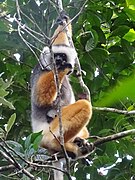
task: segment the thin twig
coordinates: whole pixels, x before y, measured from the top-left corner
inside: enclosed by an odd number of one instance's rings
[[[135,110],[129,111],[124,110],[120,110],[115,108],[101,107],[93,107],[93,110],[100,111],[110,112],[115,113],[127,115],[135,115]]]
[[[60,171],[64,173],[68,173],[60,168],[58,168],[56,167],[51,165],[47,165],[39,164],[31,162],[28,161],[30,166],[33,166],[39,168],[47,168],[54,169]]]
[[[17,19],[14,14],[14,18],[17,23],[20,27],[22,29],[26,32],[32,37],[38,41],[40,41],[38,42],[44,45],[46,45],[46,43],[45,42],[41,40],[30,32],[36,33],[39,37],[39,35],[43,37],[41,34],[31,29],[24,24],[21,23],[21,20],[18,19],[17,21]],[[38,49],[36,47],[33,48]]]
[[[40,60],[35,52],[31,47],[31,43],[29,46],[29,42],[26,41],[23,37],[21,33],[20,27],[19,23],[20,24],[18,20],[18,33],[22,40],[31,51],[33,53],[40,65],[41,69],[45,69],[44,68],[40,62]],[[16,20],[17,22],[17,19]]]
[[[65,23],[65,24],[61,30],[62,31],[57,32],[59,33],[54,36],[53,37],[51,40],[51,46],[55,40],[60,33],[65,30],[66,30],[67,26],[72,23],[74,19],[75,19],[80,15],[83,10],[85,6],[88,1],[89,0],[86,0],[84,4],[82,6],[79,12],[71,19],[70,19],[68,23]],[[68,37],[69,43],[71,46],[72,47],[74,48],[74,44],[71,37],[70,38],[70,34]],[[59,13],[60,15],[61,10]],[[68,33],[68,30],[67,31]]]
[[[21,14],[24,15],[30,22],[33,23],[37,28],[40,31],[40,33],[37,32],[29,28],[29,30],[33,31],[35,34],[38,34],[39,36],[44,37],[45,39],[50,40],[50,38],[48,36],[46,36],[46,34],[41,30],[41,28],[38,26],[38,24],[35,22],[35,19],[33,18],[32,14],[29,15],[32,17],[30,18],[29,16],[26,15],[22,10],[20,9]],[[32,19],[31,18],[32,18]],[[41,33],[41,34],[40,34]]]
[[[29,44],[30,43],[26,41],[23,37],[21,33],[21,20],[20,9],[19,5],[18,0],[16,0],[16,5],[18,16],[18,21],[17,18],[14,17],[16,22],[17,22],[18,26],[18,33],[21,38],[26,45],[31,51],[34,55],[38,61],[41,68],[41,69],[45,69],[44,68],[40,62],[40,60],[35,52],[31,47]]]
[[[75,66],[77,70],[77,75],[80,85],[83,89],[86,94],[87,97],[86,97],[90,102],[91,100],[91,96],[90,91],[86,85],[85,84],[82,77],[81,67],[80,64],[79,59],[77,56],[75,60],[76,61]],[[80,10],[70,21],[70,23],[79,16],[82,12],[85,6],[88,1],[89,0],[86,0],[82,6]],[[71,44],[73,48],[75,48],[73,42]]]
[[[46,43],[38,38],[39,37],[34,36],[29,30],[31,29],[29,28],[25,25],[21,23],[20,24],[21,29],[22,29],[26,32],[32,37],[38,41],[40,41],[38,42],[44,45],[46,45]],[[36,32],[32,30],[30,30],[33,32]]]
[[[16,9],[17,7],[18,20],[21,21],[21,14],[25,16],[29,21],[35,25],[36,25],[36,26],[47,40],[49,40],[49,36],[48,38],[40,28],[36,22],[34,20],[33,22],[34,18],[33,19],[33,20],[26,15],[24,12],[23,14],[23,12],[20,8],[18,1],[19,0],[16,0]],[[36,32],[36,31],[35,30],[35,32]]]
[[[80,9],[80,10],[70,21],[70,23],[78,17],[82,12],[84,8],[88,1],[89,0],[86,0]]]
[[[61,108],[60,104],[61,100],[61,94],[60,90],[59,86],[60,88],[60,83],[58,75],[58,71],[56,65],[56,63],[54,59],[54,54],[51,48],[50,46],[50,48],[51,58],[53,66],[54,71],[54,75],[56,84],[57,97],[58,105],[57,110],[59,118],[59,123],[60,121],[59,126],[60,131],[59,129],[60,133],[60,142],[63,146],[64,144],[63,129],[62,124],[62,120],[61,116],[62,118],[61,112]]]
[[[64,144],[61,144],[61,143],[54,133],[51,131],[51,128],[50,131],[51,133],[58,142],[60,145],[62,149],[62,151],[66,160],[66,163],[68,163],[68,168],[66,169],[70,168],[69,160],[68,155],[65,149]],[[63,138],[63,140],[64,140],[64,139]],[[68,171],[69,173],[69,170]]]
[[[21,21],[22,20],[21,17],[20,12],[20,8],[18,0],[16,0],[16,5],[18,17],[18,20]]]
[[[62,126],[61,113],[60,100],[58,104],[58,109],[59,113],[58,114],[59,118],[60,136],[60,141],[62,145],[62,147],[64,151],[66,162],[67,167],[67,171],[68,171],[70,177],[70,166],[69,159],[64,147],[64,142],[63,133]],[[78,77],[81,87],[83,87],[84,90],[87,95],[87,99],[90,100],[90,92],[86,85],[84,83],[82,78],[81,69],[78,57],[76,57],[76,64],[75,62],[78,72],[79,76]],[[67,35],[68,40],[71,47],[75,49],[72,39],[71,35],[69,34],[68,27],[68,23],[65,22],[67,21],[63,21],[63,27],[62,31],[65,31]],[[58,10],[59,10],[59,14],[63,11],[62,0],[57,0]],[[60,32],[54,37],[53,41],[52,39],[52,45],[54,41],[57,37]],[[84,7],[87,1],[85,2],[83,7]],[[57,80],[57,76],[56,75],[56,80]],[[57,81],[56,82],[57,85]],[[59,86],[59,83],[58,84]],[[59,99],[59,96],[58,97]]]
[[[66,171],[60,168],[54,167],[56,166],[48,165],[44,165],[35,163],[29,162],[31,166],[33,166],[39,168],[48,168],[56,170],[61,172],[65,174],[66,174],[66,176],[70,179],[68,180],[72,180],[72,179],[69,174],[68,171]]]

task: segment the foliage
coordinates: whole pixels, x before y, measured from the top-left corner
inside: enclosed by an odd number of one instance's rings
[[[88,1],[80,16],[73,21],[73,38],[79,57],[82,69],[87,73],[83,75],[84,81],[91,91],[92,102],[94,106],[112,106],[118,109],[131,110],[135,109],[134,103],[135,99],[134,93],[135,91],[135,78],[134,74],[135,68],[135,15],[135,4],[134,0],[101,0],[96,0],[92,1]],[[22,156],[30,159],[37,150],[37,146],[41,137],[41,133],[34,135],[31,134],[30,118],[30,93],[29,82],[31,70],[38,61],[17,33],[17,24],[13,19],[16,12],[16,5],[14,0],[2,0],[0,3],[0,77],[0,138],[6,137],[8,144]],[[88,179],[90,173],[90,179],[94,180],[99,179],[113,179],[120,180],[133,178],[135,171],[135,150],[134,137],[130,136],[119,140],[107,143],[101,146],[89,157],[89,161],[85,162],[80,161],[76,166],[76,171],[71,173],[77,180]],[[54,28],[52,28],[52,22],[57,18],[57,13],[53,5],[47,1],[25,0],[19,0],[21,9],[25,15],[21,16],[24,24],[33,30],[39,33],[43,32],[46,36],[52,35]],[[109,135],[118,132],[135,128],[134,115],[130,116],[122,115],[110,112],[94,111],[92,120],[89,125],[89,129],[92,135],[103,136]],[[63,0],[64,8],[71,18],[78,13],[84,2],[76,0]],[[24,30],[24,38],[34,46],[34,51],[39,55],[38,49],[42,49],[47,42],[45,38],[37,34],[36,37],[44,43],[41,43],[31,36]],[[76,96],[81,92],[80,87],[75,77],[71,77],[72,83]],[[6,179],[12,171],[8,171],[0,173],[0,178]],[[5,160],[1,157],[0,162],[1,166],[7,165]],[[19,176],[18,179],[25,179],[25,176]],[[38,175],[42,178],[42,174],[40,171]],[[18,53],[21,59],[16,58]]]

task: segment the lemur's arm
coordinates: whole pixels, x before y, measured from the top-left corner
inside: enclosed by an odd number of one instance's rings
[[[46,72],[42,73],[37,81],[35,91],[36,89],[36,100],[38,105],[41,106],[45,106],[50,105],[56,100],[57,94],[56,84],[55,80],[55,76],[53,71],[48,71],[50,72]],[[70,70],[70,68],[69,67],[65,67],[65,69],[61,71],[61,70],[58,71],[58,75],[60,86],[59,84],[60,88],[64,77]]]

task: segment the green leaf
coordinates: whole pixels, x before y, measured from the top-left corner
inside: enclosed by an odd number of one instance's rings
[[[89,31],[90,37],[86,44],[85,49],[87,52],[88,52],[95,48],[97,44],[98,40],[98,36],[95,30],[91,30],[90,33]]]
[[[33,133],[32,132],[32,136],[31,138],[32,144],[34,142],[36,138],[42,134],[42,131],[39,132]]]
[[[99,65],[100,65],[104,62],[105,62],[108,57],[108,53],[105,49],[101,48],[97,48],[93,49],[90,53],[90,57],[92,57],[92,60],[91,60],[90,59],[89,57],[88,62],[89,63],[91,64],[91,61],[94,61],[93,60],[93,58],[95,62]]]
[[[111,105],[117,102],[119,102],[119,100],[121,100],[125,98],[129,98],[133,101],[135,101],[135,78],[134,76],[129,78],[125,80],[124,80],[120,83],[116,85],[117,86],[105,93],[105,94],[100,100],[96,102],[96,105],[99,106],[106,106]]]
[[[29,147],[31,144],[31,140],[32,134],[31,134],[26,138],[25,142],[24,146],[25,144],[25,149],[29,149]]]
[[[0,31],[10,32],[9,31],[9,25],[8,21],[2,20],[0,20]]]
[[[22,144],[19,143],[15,141],[9,140],[5,142],[16,151],[20,153],[22,153],[23,152],[24,154],[24,150]]]
[[[134,62],[134,55],[135,49],[132,45],[131,47],[131,43],[128,41],[124,39],[122,39],[121,42],[122,47],[127,56],[131,59],[133,59]]]
[[[87,21],[93,26],[100,26],[100,18],[96,15],[98,14],[93,13],[95,12],[89,11],[87,14]]]
[[[7,125],[5,129],[7,133],[8,134],[15,122],[16,116],[15,112],[14,115],[13,113],[8,121]]]
[[[43,136],[42,133],[42,131],[39,132],[30,134],[26,139],[25,142],[25,148],[28,149],[29,149],[30,146],[30,148],[33,147],[35,151],[36,150],[37,150],[39,146],[41,140]]]
[[[128,41],[130,42],[134,42],[135,40],[135,33],[134,29],[130,29],[124,36],[123,38]]]
[[[6,89],[0,88],[0,96],[3,97],[7,96],[9,92],[7,91],[4,90]]]
[[[110,20],[113,15],[113,10],[109,8],[104,8],[103,10],[103,14],[102,15],[104,19],[106,19],[107,22]]]
[[[10,80],[6,81],[7,82],[3,81],[4,83],[2,85],[3,88],[6,89],[12,85],[13,83],[12,79],[13,81],[13,77],[11,77]]]
[[[37,150],[41,142],[43,135],[42,134],[42,130],[39,134],[38,132],[38,135],[35,139],[33,145],[34,150]]]
[[[134,110],[134,105],[130,105],[132,106],[129,106],[127,110],[130,111]]]
[[[91,37],[87,42],[85,48],[86,51],[88,52],[92,50],[93,48],[94,50],[95,44],[94,46],[94,41]]]
[[[111,36],[116,36],[123,37],[129,30],[131,28],[125,25],[122,25],[120,26],[113,31]]]
[[[92,28],[96,31],[96,32],[98,35],[98,40],[101,44],[105,44],[106,42],[106,38],[104,33],[100,27],[99,27],[96,26]]]
[[[129,7],[130,9],[132,9],[130,8],[135,9],[135,1],[133,0],[126,0],[127,7]]]
[[[0,103],[4,105],[9,107],[11,109],[15,109],[15,108],[12,103],[6,100],[5,98],[1,97],[0,98]]]
[[[5,90],[14,82],[12,82],[12,78],[8,81],[5,82],[1,77],[0,80],[0,96],[3,97],[7,96],[9,92]]]
[[[124,10],[129,18],[133,21],[135,21],[135,10],[129,9],[130,8],[125,8]]]
[[[5,136],[5,132],[1,127],[0,129],[0,138],[3,138]]]

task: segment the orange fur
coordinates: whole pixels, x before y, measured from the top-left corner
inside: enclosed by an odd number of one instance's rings
[[[69,46],[70,46],[68,38],[65,30],[63,26],[60,25],[55,31],[53,37],[53,45],[58,45],[63,44]],[[68,27],[68,32],[72,37],[72,31],[71,24],[69,24]]]
[[[89,138],[89,133],[87,127],[86,126],[82,128],[78,135],[78,137],[83,138],[81,139],[85,139]],[[91,111],[92,113],[92,108]]]
[[[88,132],[86,128],[86,126],[88,123],[92,115],[92,109],[91,104],[89,101],[85,100],[79,100],[73,104],[67,106],[62,108],[62,124],[64,135],[64,137],[65,147],[67,151],[73,152],[78,150],[76,145],[72,141],[76,138],[74,137],[87,138],[88,136]],[[43,147],[47,148],[52,151],[61,151],[61,147],[59,143],[55,138],[53,135],[54,134],[58,139],[60,138],[59,131],[59,118],[57,117],[51,122],[50,126],[50,130],[52,131],[45,132],[45,136],[43,138],[42,143],[41,143]],[[78,136],[81,131],[82,131],[82,135],[80,136]],[[47,132],[47,136],[46,138],[46,134]],[[83,133],[84,131],[84,135]]]
[[[83,127],[87,125],[88,122],[91,117],[91,108],[90,102],[89,102],[86,100],[79,100],[73,104],[66,106],[62,108],[62,124],[64,131],[64,136],[65,142],[69,141],[70,140],[78,134]],[[54,132],[59,128],[59,122],[58,117],[54,119],[50,126],[51,131]]]
[[[37,101],[41,107],[43,105],[48,105],[52,104],[52,102],[56,99],[57,93],[56,89],[56,85],[54,77],[54,73],[55,72],[51,71],[46,73],[44,73],[40,76],[37,82],[36,87]],[[62,82],[62,81],[64,77],[69,71],[68,67],[67,69],[66,69],[62,72],[63,71],[59,72],[58,76],[60,84],[60,87]]]

